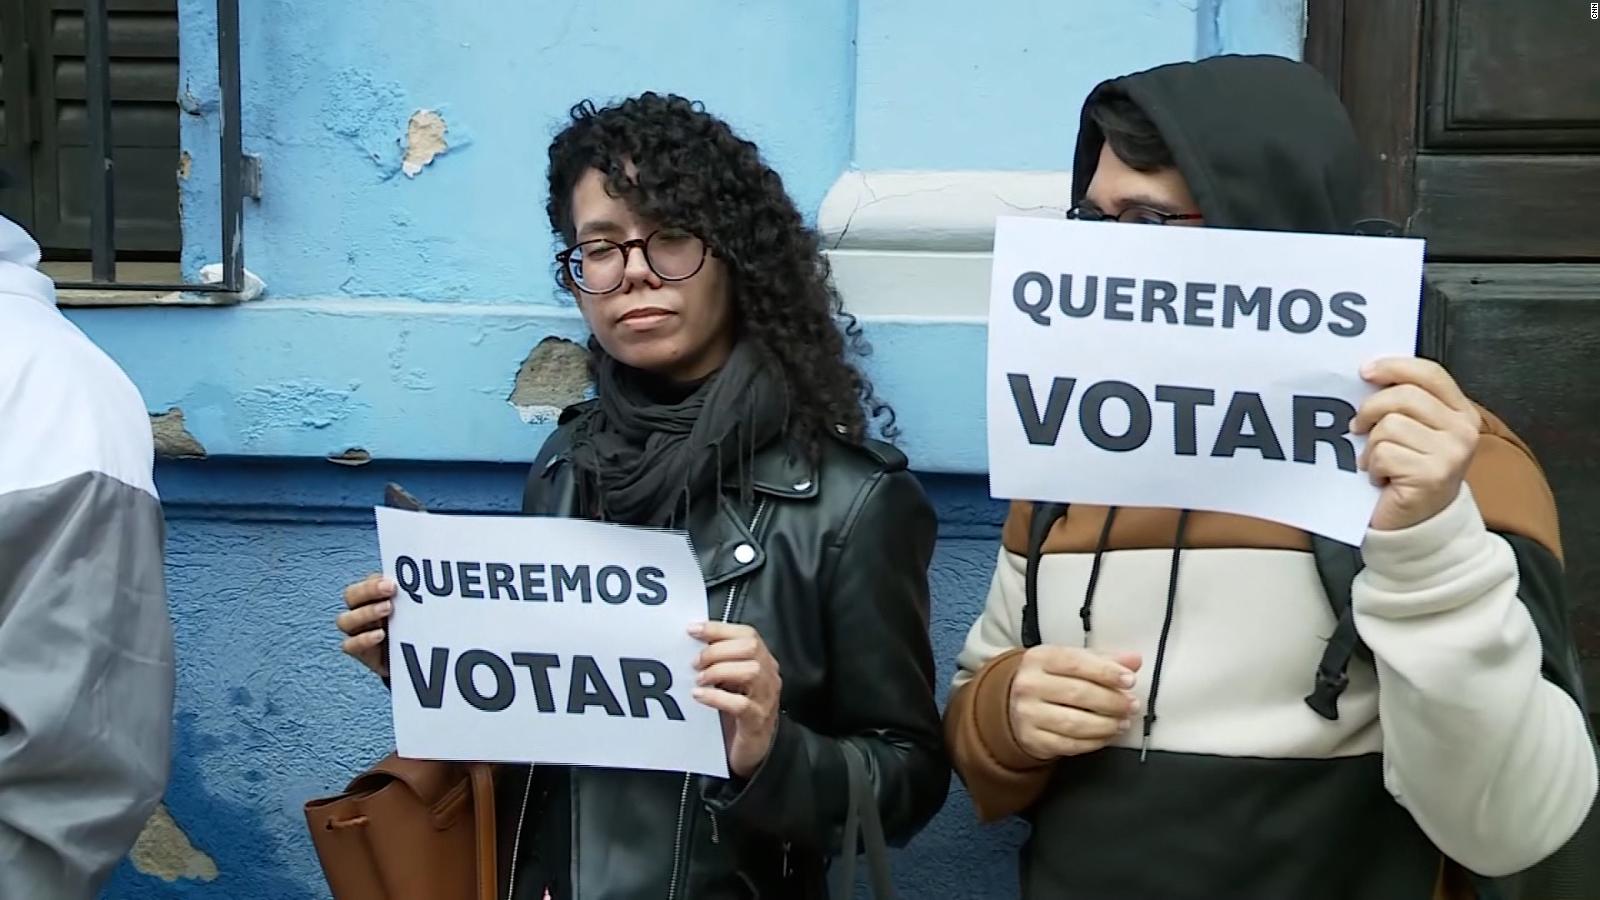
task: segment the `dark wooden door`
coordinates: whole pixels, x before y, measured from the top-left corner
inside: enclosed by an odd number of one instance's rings
[[[1591,19],[1588,0],[1311,0],[1306,55],[1332,78],[1379,168],[1381,192],[1376,200],[1385,216],[1430,239],[1429,258],[1435,261],[1600,261],[1600,231],[1594,226],[1600,203],[1600,19]]]
[[[1428,241],[1428,292],[1425,298],[1423,353],[1443,360],[1469,393],[1498,414],[1531,445],[1544,467],[1560,507],[1574,626],[1582,655],[1592,714],[1600,703],[1600,18],[1592,17],[1590,0],[1309,0],[1306,55],[1336,86],[1376,167],[1371,209]],[[1532,898],[1600,897],[1600,816],[1594,816],[1571,848],[1524,879],[1523,894]]]

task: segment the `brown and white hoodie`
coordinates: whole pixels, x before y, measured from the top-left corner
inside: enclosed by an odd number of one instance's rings
[[[1563,596],[1560,539],[1554,498],[1532,454],[1500,421],[1488,414],[1465,488],[1437,517],[1402,531],[1370,532],[1356,549],[1273,523],[1213,512],[1069,506],[1063,516],[1033,527],[1039,504],[1012,505],[985,609],[965,640],[946,721],[954,762],[983,820],[1023,814],[1034,826],[1022,854],[1023,895],[1037,899],[1426,900],[1437,895],[1496,897],[1493,878],[1526,869],[1562,846],[1585,820],[1596,792],[1596,763]],[[1343,113],[1317,73],[1276,57],[1232,57],[1160,68],[1113,81],[1149,114],[1170,146],[1209,226],[1337,231],[1354,216],[1353,138]],[[1143,655],[1137,685],[1144,717],[1105,750],[1049,762],[1029,757],[1011,733],[1008,696],[1026,646],[1036,642]],[[1087,117],[1080,128],[1074,201],[1091,178],[1102,138]]]

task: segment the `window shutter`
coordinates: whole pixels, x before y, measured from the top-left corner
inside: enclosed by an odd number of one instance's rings
[[[179,161],[177,0],[109,0],[108,20],[115,184],[116,244],[120,258],[172,258],[180,249],[177,173]],[[87,254],[93,179],[89,150],[87,95],[86,35],[83,0],[38,0],[32,3],[37,131],[32,157],[35,236],[50,256],[62,257]]]

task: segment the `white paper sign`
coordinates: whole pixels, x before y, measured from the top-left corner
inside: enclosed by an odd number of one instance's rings
[[[562,764],[691,772],[728,777],[719,713],[691,699],[695,676],[691,663],[704,646],[686,633],[689,624],[707,619],[706,592],[695,558],[684,534],[561,518],[435,515],[379,507],[376,512],[383,571],[397,583],[389,640],[393,717],[398,753],[412,758]]]
[[[997,220],[989,317],[988,422],[991,493],[998,498],[1223,511],[1274,520],[1350,543],[1360,543],[1380,492],[1355,465],[1365,441],[1347,432],[1354,410],[1376,390],[1358,375],[1362,364],[1381,357],[1414,355],[1421,286],[1423,241],[1414,239],[1318,235],[1008,217]]]

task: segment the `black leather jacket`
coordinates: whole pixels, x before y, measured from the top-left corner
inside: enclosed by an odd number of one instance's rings
[[[755,626],[780,665],[783,713],[769,757],[747,783],[668,773],[584,768],[533,771],[527,766],[502,766],[496,775],[501,897],[514,893],[508,881],[520,855],[536,851],[566,867],[563,894],[575,900],[720,900],[724,898],[825,898],[828,856],[835,854],[849,794],[840,741],[850,740],[866,751],[886,833],[895,845],[909,840],[941,808],[950,774],[934,692],[935,667],[930,644],[927,572],[935,542],[936,514],[900,452],[882,443],[857,444],[827,439],[815,464],[776,445],[758,452],[754,461],[754,505],[746,509],[731,486],[716,502],[692,504],[688,530],[708,588],[709,616]],[[567,428],[558,428],[544,446],[529,477],[523,512],[538,515],[575,515],[577,510]],[[515,897],[541,897],[530,884],[515,885]]]

